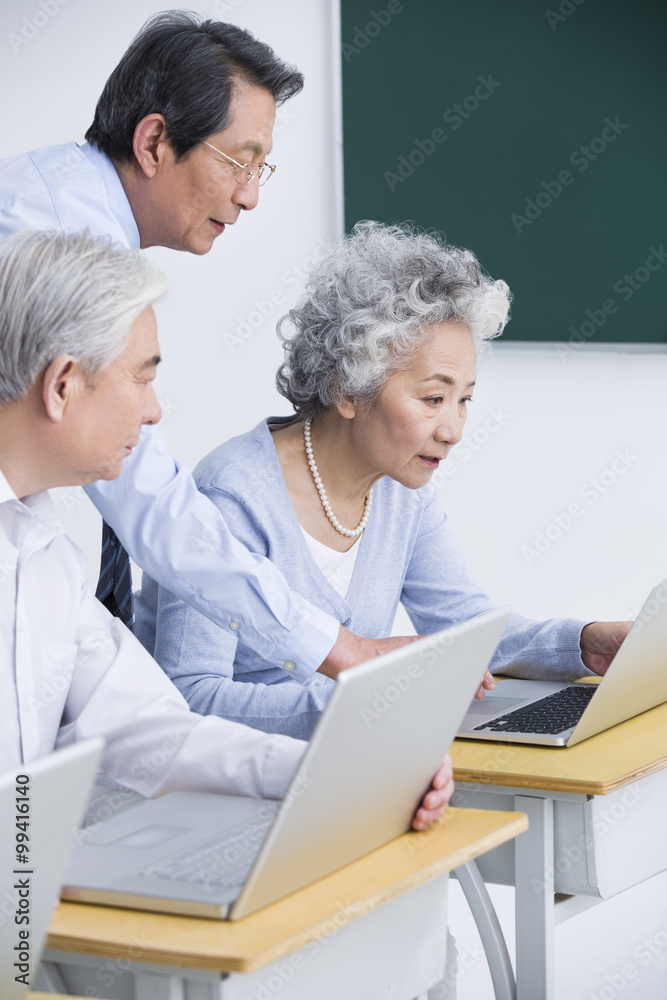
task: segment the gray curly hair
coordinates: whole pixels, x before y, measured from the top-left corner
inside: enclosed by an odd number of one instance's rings
[[[277,323],[286,358],[276,373],[276,386],[303,419],[314,420],[345,399],[373,403],[392,374],[407,367],[431,326],[450,321],[466,325],[471,334],[478,363],[490,339],[501,333],[508,319],[511,297],[507,283],[487,277],[472,252],[446,244],[437,235],[418,231],[408,225],[390,226],[371,221],[360,222],[311,271],[304,294],[293,309]]]

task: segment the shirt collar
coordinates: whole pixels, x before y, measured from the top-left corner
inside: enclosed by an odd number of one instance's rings
[[[42,491],[19,499],[0,469],[0,504],[9,503],[17,510],[28,512],[53,535],[63,533],[64,529],[52,499],[47,491]]]
[[[78,147],[101,176],[106,188],[110,208],[124,232],[130,249],[140,249],[140,234],[128,199],[116,169],[108,156],[96,147],[88,143],[84,143]]]
[[[0,503],[4,503],[13,500],[18,500],[15,494],[1,470],[0,471]]]

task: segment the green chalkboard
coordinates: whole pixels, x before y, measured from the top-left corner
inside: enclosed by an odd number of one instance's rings
[[[341,0],[346,228],[363,218],[413,223],[443,232],[451,243],[472,248],[490,274],[507,280],[515,297],[513,317],[504,339],[540,341],[667,343],[667,121],[667,4],[662,0],[396,0]]]

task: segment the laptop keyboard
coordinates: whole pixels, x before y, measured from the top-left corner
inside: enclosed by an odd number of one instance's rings
[[[576,725],[597,689],[595,685],[576,684],[563,689],[538,701],[475,727],[476,730],[517,733],[531,733],[556,735],[564,732]]]
[[[141,876],[208,886],[223,886],[242,885],[246,880],[267,833],[274,821],[278,803],[274,807],[267,803],[259,815],[250,820],[245,820],[233,827],[226,829],[223,838],[219,835],[175,853],[141,869],[137,874]]]

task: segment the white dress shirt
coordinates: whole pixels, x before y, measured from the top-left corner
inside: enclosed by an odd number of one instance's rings
[[[111,482],[100,482],[87,487],[88,494],[136,563],[153,578],[298,681],[306,682],[326,657],[337,638],[339,623],[289,588],[282,573],[265,558],[252,554],[232,536],[216,507],[198,492],[189,471],[173,460],[159,427],[143,428],[140,442],[125,462],[121,477]],[[0,161],[0,237],[22,229],[49,228],[72,230],[87,228],[95,235],[108,235],[125,246],[138,250],[140,239],[134,216],[117,172],[108,157],[93,146],[70,144],[46,147]]]
[[[178,788],[272,798],[282,798],[305,747],[301,741],[279,735],[271,735],[213,716],[203,717],[189,711],[184,699],[130,631],[95,599],[87,584],[84,556],[65,534],[51,498],[45,491],[19,500],[0,472],[0,675],[3,703],[0,731],[0,772],[7,771],[75,741],[99,734],[107,741],[100,774],[103,785],[128,787],[148,797]]]

